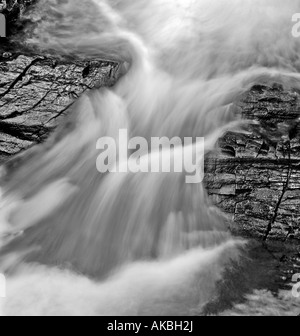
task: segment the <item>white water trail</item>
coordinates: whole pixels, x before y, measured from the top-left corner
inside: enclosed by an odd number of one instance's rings
[[[118,272],[103,283],[97,283],[79,275],[70,272],[52,268],[32,265],[21,267],[12,277],[7,279],[8,286],[7,291],[7,303],[4,310],[6,315],[17,315],[34,316],[38,315],[55,316],[105,315],[118,316],[153,315],[192,315],[201,310],[214,294],[215,287],[214,282],[221,279],[224,260],[232,258],[232,249],[235,243],[227,243],[214,250],[206,251],[200,249],[189,252],[169,262],[144,262],[133,264]]]
[[[96,167],[97,152],[95,148],[98,137],[111,136],[117,140],[119,129],[128,129],[130,136],[144,136],[148,141],[152,137],[206,137],[207,151],[211,151],[219,136],[229,129],[241,127],[242,122],[234,122],[237,116],[234,104],[253,84],[278,82],[287,87],[299,88],[299,41],[291,36],[291,18],[300,6],[300,0],[197,0],[94,0],[42,1],[35,18],[37,25],[35,36],[28,41],[42,48],[89,57],[101,57],[119,62],[121,78],[113,88],[92,90],[80,99],[64,123],[47,142],[24,154],[17,169],[8,163],[2,185],[5,201],[14,200],[13,210],[4,207],[1,211],[2,248],[0,269],[8,274],[8,295],[3,314],[34,315],[83,315],[200,314],[204,305],[215,297],[214,289],[229,262],[237,259],[240,243],[234,240],[227,231],[224,217],[210,204],[203,185],[187,185],[183,174],[132,174],[99,174]],[[151,160],[157,159],[157,153],[142,153]]]

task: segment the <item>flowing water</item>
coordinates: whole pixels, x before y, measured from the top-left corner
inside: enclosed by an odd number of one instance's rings
[[[183,149],[201,157],[213,149],[218,138],[229,129],[243,130],[243,122],[239,121],[233,104],[254,84],[278,81],[286,87],[299,88],[300,41],[292,36],[292,15],[300,9],[300,0],[48,0],[41,1],[34,17],[36,28],[34,34],[28,41],[42,49],[51,49],[59,53],[75,54],[87,58],[104,58],[118,62],[120,79],[112,89],[95,89],[81,97],[66,120],[45,144],[34,148],[24,155],[18,168],[10,166],[3,167],[0,233],[1,252],[0,271],[7,275],[7,299],[2,302],[1,313],[5,315],[188,315],[203,314],[206,305],[217,298],[217,287],[227,270],[237,266],[246,251],[246,243],[231,237],[227,230],[225,218],[212,205],[208,199],[203,184],[185,184],[185,174],[173,173],[99,173],[96,168],[98,138],[108,136],[118,139],[120,129],[128,129],[130,137],[141,136],[150,141],[151,137],[205,137],[205,150],[199,153],[196,145]],[[248,308],[238,306],[227,314],[250,312],[256,293],[249,300]],[[157,160],[157,153],[144,152],[141,157],[151,162]],[[268,300],[272,294],[264,292]]]

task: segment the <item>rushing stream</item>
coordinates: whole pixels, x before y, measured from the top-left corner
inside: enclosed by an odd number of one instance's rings
[[[200,149],[195,142],[182,148],[183,153],[190,153],[197,162],[213,149],[218,138],[230,128],[242,132],[244,121],[239,120],[233,103],[255,84],[277,81],[287,87],[299,88],[300,40],[292,36],[292,15],[300,10],[300,0],[49,0],[41,2],[36,14],[36,31],[28,42],[42,49],[50,49],[63,53],[108,59],[119,63],[119,81],[110,89],[94,89],[80,98],[65,122],[47,142],[31,150],[23,156],[21,165],[16,169],[3,171],[0,225],[0,271],[7,276],[7,298],[1,302],[1,314],[8,315],[195,315],[204,313],[206,305],[217,299],[219,283],[228,269],[236,268],[247,253],[247,242],[230,236],[223,215],[214,208],[208,198],[202,183],[188,184],[185,178],[186,172],[156,173],[99,173],[95,165],[100,152],[95,147],[100,137],[110,137],[118,141],[120,129],[126,129],[131,137],[142,137],[149,141],[154,137],[205,138],[205,147]],[[260,314],[269,302],[274,309],[273,314],[296,310],[297,304],[288,292],[276,298],[268,291],[254,293],[245,304],[222,314]],[[155,163],[160,154],[152,150],[141,152],[141,161]],[[169,154],[177,161],[177,152],[169,149]]]

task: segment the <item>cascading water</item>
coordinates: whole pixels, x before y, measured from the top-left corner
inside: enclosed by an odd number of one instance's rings
[[[186,184],[184,174],[172,173],[99,173],[96,168],[98,138],[108,136],[118,139],[120,129],[127,129],[131,137],[142,136],[149,141],[153,137],[205,137],[205,151],[197,154],[201,156],[213,149],[218,138],[228,129],[241,127],[242,122],[233,122],[237,118],[233,103],[254,84],[276,80],[286,86],[299,87],[300,44],[291,34],[291,17],[299,8],[300,0],[105,0],[49,0],[40,2],[35,35],[27,42],[63,53],[73,53],[87,57],[103,57],[120,63],[120,79],[112,89],[96,89],[84,95],[70,113],[68,119],[46,143],[33,149],[24,155],[18,168],[4,169],[2,183],[3,190],[0,229],[1,247],[0,272],[7,274],[7,298],[2,308],[2,314],[73,315],[184,315],[201,314],[203,307],[216,297],[216,283],[221,280],[225,268],[238,258],[244,242],[233,239],[227,231],[224,217],[210,204],[202,184]],[[158,159],[156,153],[146,152],[141,155],[151,162]]]

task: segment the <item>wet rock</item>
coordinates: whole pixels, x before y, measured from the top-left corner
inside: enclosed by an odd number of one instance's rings
[[[226,213],[232,221],[231,227],[233,232],[248,237],[254,237],[266,242],[276,241],[295,246],[299,246],[300,238],[300,125],[300,96],[298,92],[286,91],[277,84],[272,87],[262,86],[255,86],[237,105],[244,119],[259,120],[259,125],[251,126],[248,134],[229,132],[219,142],[222,154],[209,155],[206,160],[206,175],[205,179],[208,191],[214,203]]]
[[[85,76],[83,76],[83,71],[86,66],[86,62],[80,61],[70,63],[58,60],[40,56],[11,55],[8,60],[0,61],[0,160],[17,153],[29,147],[34,144],[45,140],[51,131],[55,128],[76,99],[82,95],[85,91],[97,86],[110,85],[116,64],[106,61],[96,60],[89,62],[90,72]]]

